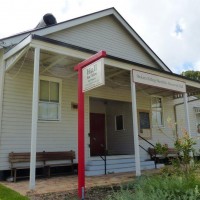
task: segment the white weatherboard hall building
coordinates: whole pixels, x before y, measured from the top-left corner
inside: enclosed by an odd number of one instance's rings
[[[77,159],[78,146],[77,121],[77,72],[73,69],[78,63],[88,58],[101,50],[105,50],[108,56],[104,59],[105,85],[85,92],[85,155],[86,175],[95,175],[104,174],[104,162],[101,157],[106,149],[107,153],[107,173],[132,171],[136,171],[139,176],[141,169],[154,168],[154,163],[148,160],[150,155],[143,149],[148,149],[149,144],[143,140],[138,138],[138,133],[153,144],[159,141],[172,147],[173,143],[167,135],[173,133],[168,123],[168,118],[174,124],[177,118],[174,107],[174,98],[181,97],[180,102],[183,103],[179,111],[182,112],[183,125],[191,135],[187,98],[200,90],[200,83],[175,74],[166,66],[152,50],[113,7],[106,10],[101,11],[60,23],[38,25],[36,29],[0,39],[0,169],[1,173],[11,168],[8,159],[9,152],[30,152],[75,150]],[[32,169],[34,168],[34,156],[31,163]]]

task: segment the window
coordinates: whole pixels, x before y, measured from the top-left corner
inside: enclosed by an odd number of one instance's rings
[[[155,126],[163,126],[163,107],[162,98],[158,97],[152,97],[151,101],[152,115],[152,125]]]
[[[115,126],[116,131],[124,130],[123,116],[124,115],[118,115],[116,116],[115,117],[115,122],[116,128]]]
[[[151,139],[151,133],[150,118],[150,112],[147,110],[138,110],[139,126],[139,135],[146,139]]]
[[[38,118],[40,120],[49,121],[53,121],[60,120],[60,110],[61,84],[61,80],[59,79],[47,77],[41,77],[40,80],[40,88],[39,99]]]

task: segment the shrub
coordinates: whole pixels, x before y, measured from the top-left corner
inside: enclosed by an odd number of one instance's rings
[[[158,176],[146,177],[142,177],[136,182],[134,186],[134,190],[126,189],[125,190],[121,189],[121,190],[122,191],[113,193],[114,194],[106,199],[108,200],[156,200],[160,199],[165,200],[199,200],[200,198],[200,180],[197,179],[193,177],[186,179],[185,177],[171,176],[165,177],[167,176],[160,176],[156,175]]]
[[[165,157],[166,157],[168,149],[168,146],[166,144],[162,144],[158,142],[157,142],[154,148],[156,152],[157,153],[163,155]]]

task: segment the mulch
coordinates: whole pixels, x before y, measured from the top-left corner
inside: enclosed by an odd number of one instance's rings
[[[119,185],[115,185],[113,186],[95,187],[87,190],[85,194],[85,200],[105,200],[105,198],[113,194],[113,192],[119,190],[121,187]],[[72,190],[74,191],[66,192],[53,193],[41,194],[33,194],[29,193],[27,196],[31,199],[29,200],[76,200],[80,199],[77,196],[77,190]]]

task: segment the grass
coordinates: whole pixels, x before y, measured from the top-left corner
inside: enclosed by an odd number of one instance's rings
[[[157,175],[153,176],[147,177],[142,177],[128,186],[129,187],[122,187],[120,191],[115,192],[106,199],[107,200],[162,200],[200,200],[200,181],[199,177],[192,177],[192,176],[186,179],[185,177],[179,176],[170,176]]]
[[[28,200],[28,197],[23,196],[16,192],[0,184],[0,200]]]

